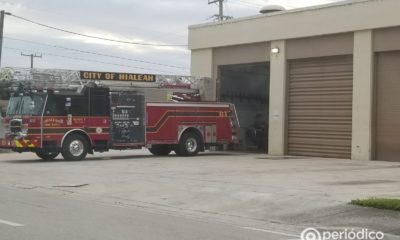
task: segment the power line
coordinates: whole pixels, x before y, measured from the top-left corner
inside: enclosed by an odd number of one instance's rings
[[[135,31],[152,33],[154,34],[151,34],[152,39],[157,39],[157,41],[161,41],[159,37],[163,38],[163,36],[169,36],[174,35],[181,38],[187,38],[186,34],[184,34],[181,32],[170,31],[164,32],[166,31],[160,31],[155,29],[149,28],[144,25],[138,26],[140,25],[129,25],[130,29],[134,29]],[[44,14],[58,17],[59,18],[60,16],[66,18],[78,18],[82,17],[82,15],[78,13],[74,13],[63,11],[54,11],[45,10],[42,8],[37,8],[37,6],[34,8],[30,8],[29,11],[31,12],[35,12],[39,16]]]
[[[96,36],[84,34],[72,31],[57,27],[52,26],[35,21],[19,16],[10,13],[6,15],[8,15],[24,21],[44,27],[55,30],[67,33],[84,37],[90,38],[107,41],[128,44],[145,46],[149,46],[168,47],[186,47],[189,45],[184,45],[176,44],[178,45],[170,44],[165,44],[147,43],[139,42],[125,41],[114,39],[107,38]]]
[[[98,63],[116,66],[132,68],[137,69],[152,71],[161,72],[171,74],[180,75],[173,72],[160,70],[158,69],[146,68],[121,64],[107,62],[90,59],[74,57],[67,56],[55,54],[44,52],[42,52],[44,55],[56,57],[64,58],[82,61]],[[11,50],[20,51],[31,51],[33,50],[24,49],[9,47],[4,47],[2,48]]]
[[[184,70],[188,70],[188,68],[178,66],[170,65],[159,63],[147,61],[136,59],[121,57],[113,55],[106,54],[89,51],[66,47],[58,45],[54,45],[42,43],[37,42],[29,40],[25,40],[16,38],[8,37],[3,37],[6,39],[34,44],[44,46],[56,48],[71,51],[88,54],[118,59],[122,60],[126,60],[130,61],[143,63],[155,65],[172,68],[180,69]]]

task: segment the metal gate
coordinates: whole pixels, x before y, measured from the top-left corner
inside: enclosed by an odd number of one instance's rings
[[[376,140],[375,144],[376,158],[378,160],[393,161],[400,161],[400,83],[400,51],[395,52],[386,52],[377,54],[377,62],[376,101]]]
[[[288,81],[288,128],[287,151],[289,155],[343,158],[351,158],[352,113],[352,101],[353,61],[352,56],[336,56],[331,57],[294,60],[289,62]]]

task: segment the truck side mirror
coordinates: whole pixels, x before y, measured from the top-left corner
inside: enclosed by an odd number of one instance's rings
[[[71,98],[69,97],[66,98],[65,107],[67,112],[68,112],[71,106]]]
[[[33,101],[32,100],[30,104],[30,108],[32,111],[35,107],[35,102]]]

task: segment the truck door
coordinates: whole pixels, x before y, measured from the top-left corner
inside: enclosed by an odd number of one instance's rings
[[[143,95],[139,95],[134,93],[118,92],[112,92],[110,97],[111,115],[111,140],[113,146],[128,146],[139,146],[144,145],[145,141],[144,107],[145,101]]]

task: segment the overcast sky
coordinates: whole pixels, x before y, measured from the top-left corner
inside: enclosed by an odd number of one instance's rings
[[[208,5],[208,0],[112,0],[0,0],[0,8],[19,16],[48,25],[80,33],[121,40],[130,41],[161,44],[186,45],[188,25],[204,23],[213,21],[210,17],[217,13],[218,7],[214,5]],[[30,67],[30,58],[21,56],[21,51],[27,54],[35,53],[42,54],[42,58],[35,58],[34,66],[40,68],[51,68],[85,70],[156,73],[163,74],[189,74],[190,54],[186,47],[160,47],[138,46],[91,39],[49,29],[23,21],[14,17],[6,16],[5,22],[2,63],[2,67]],[[279,4],[289,9],[336,2],[341,0],[228,0],[225,4],[225,13],[236,18],[245,16],[256,15],[261,7],[270,4]],[[113,58],[64,49],[59,47],[70,48],[132,59],[130,60]],[[167,66],[145,63],[139,61],[153,62]],[[44,46],[40,44],[56,45],[61,47]],[[20,40],[33,41],[28,43]]]

